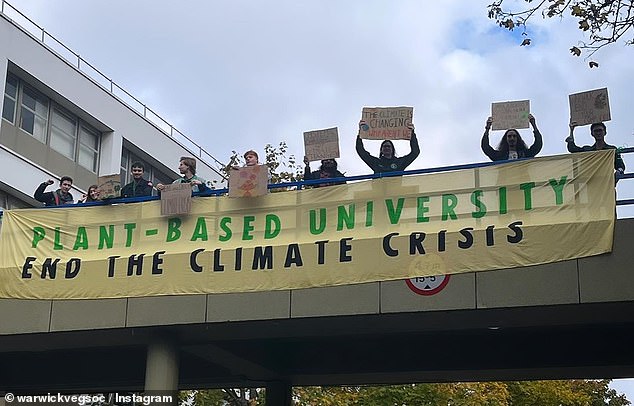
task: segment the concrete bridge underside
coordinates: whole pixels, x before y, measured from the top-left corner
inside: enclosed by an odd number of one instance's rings
[[[33,301],[0,299],[0,391],[61,392],[144,390],[148,346],[158,338],[169,341],[178,354],[178,380],[180,389],[284,385],[312,385],[568,378],[611,378],[634,377],[634,249],[634,219],[617,220],[614,249],[611,254],[533,267],[454,275],[442,291],[432,296],[420,296],[411,291],[402,280],[337,287],[258,293],[70,301]]]

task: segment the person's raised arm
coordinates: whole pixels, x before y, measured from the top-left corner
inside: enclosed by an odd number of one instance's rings
[[[308,156],[304,156],[304,160],[303,161],[305,164],[304,176],[304,180],[309,180],[311,176],[310,162],[307,157]]]
[[[378,158],[372,156],[366,151],[364,147],[363,142],[360,136],[361,127],[367,123],[362,119],[359,123],[359,132],[357,136],[356,143],[356,150],[361,159],[371,168],[374,168],[375,161],[378,161]]]
[[[54,179],[49,179],[49,180],[40,184],[36,190],[34,194],[34,197],[37,201],[44,202],[46,201],[46,198],[44,194],[45,192],[46,187],[53,184],[54,183]]]
[[[536,156],[541,150],[543,146],[543,139],[541,134],[536,124],[535,117],[531,114],[529,114],[529,122],[532,127],[535,140],[533,144],[529,149],[529,156],[532,157]]]
[[[411,130],[410,145],[410,153],[404,157],[405,163],[403,169],[408,166],[417,158],[420,153],[420,149],[415,130],[414,124],[410,123],[407,127]]]
[[[573,121],[569,124],[569,135],[565,140],[567,144],[567,148],[569,152],[583,152],[583,149],[575,144],[574,137],[574,130],[577,125],[577,123]]]
[[[488,117],[485,126],[485,130],[481,142],[481,148],[485,155],[495,162],[496,151],[490,146],[489,133],[493,121],[492,117]]]

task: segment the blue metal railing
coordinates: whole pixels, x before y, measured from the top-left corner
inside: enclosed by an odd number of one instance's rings
[[[487,167],[509,162],[518,162],[516,161],[497,161],[495,162],[485,162],[418,169],[412,170],[362,175],[334,178],[307,180],[269,184],[267,189],[295,189],[300,190],[306,186],[310,186],[327,183],[347,182],[381,178],[433,173],[439,173],[467,169]],[[144,197],[123,198],[109,199],[104,201],[83,203],[81,204],[52,207],[47,208],[66,208],[96,206],[118,204],[125,204],[148,201],[159,200],[160,196],[146,196]],[[192,193],[197,197],[207,197],[224,195],[228,193],[228,188],[222,188],[220,189],[214,189],[204,192]],[[616,206],[634,205],[634,198],[630,199],[617,199]],[[634,173],[626,173],[619,176],[619,180],[625,180],[634,178]],[[618,149],[621,154],[625,154],[634,152],[634,147]],[[0,209],[0,219],[3,213]],[[523,158],[526,159],[534,159],[532,158]]]

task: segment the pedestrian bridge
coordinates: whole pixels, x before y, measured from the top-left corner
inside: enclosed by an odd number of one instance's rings
[[[423,278],[409,283],[402,280],[330,287],[259,292],[80,300],[0,300],[0,392],[50,392],[139,391],[147,389],[247,387],[266,387],[286,400],[290,386],[500,380],[634,377],[634,353],[630,346],[634,331],[634,219],[617,219],[612,253],[528,267]]]

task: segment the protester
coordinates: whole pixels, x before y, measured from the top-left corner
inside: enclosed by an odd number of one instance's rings
[[[98,185],[91,185],[88,189],[87,193],[82,195],[82,198],[77,202],[78,204],[82,203],[100,201],[100,191]]]
[[[248,166],[255,166],[259,164],[259,158],[257,153],[253,150],[248,150],[250,151],[245,152],[244,156],[245,160],[245,167]]]
[[[338,170],[338,165],[335,159],[327,159],[321,160],[321,166],[317,171],[311,172],[310,163],[307,157],[305,155],[304,159],[305,167],[304,176],[304,180],[324,179],[333,178],[338,178],[346,176]],[[344,184],[347,182],[345,181],[329,182],[309,185],[316,188],[318,187],[336,185]]]
[[[376,173],[381,173],[405,170],[416,158],[420,152],[419,146],[414,129],[414,125],[411,123],[407,126],[411,130],[410,147],[411,151],[408,155],[401,157],[397,157],[392,140],[385,140],[381,143],[379,158],[375,157],[369,154],[365,149],[359,132],[356,142],[356,150],[361,159]],[[361,127],[368,124],[362,119],[359,123],[359,131],[361,131]]]
[[[248,150],[243,155],[245,162],[242,167],[236,165],[236,156],[232,157],[231,162],[227,165],[226,170],[230,175],[228,179],[228,187],[231,191],[235,189],[245,191],[243,197],[252,196],[252,190],[265,185],[259,185],[256,181],[255,171],[239,173],[245,168],[254,167],[260,165],[259,158],[257,152],[253,150]],[[257,171],[266,170],[267,178],[267,183],[271,183],[271,174],[267,165],[261,165],[265,168],[258,169]],[[240,178],[243,180],[235,179],[233,182],[238,182],[239,185],[233,185],[232,178]],[[270,191],[267,187],[267,193]],[[233,194],[230,191],[230,196]]]
[[[205,180],[195,175],[196,173],[196,159],[191,157],[181,157],[179,161],[179,166],[178,168],[181,175],[184,175],[180,178],[175,180],[172,184],[183,183],[187,183],[191,184],[193,192],[204,192],[209,190]],[[156,186],[159,191],[164,190],[165,186],[161,182]]]
[[[256,151],[252,150],[249,150],[244,153],[243,158],[244,156],[245,162],[242,167],[246,167],[259,165],[259,157]],[[228,170],[230,169],[239,170],[240,166],[236,165],[236,159],[234,156],[231,161],[228,165],[226,169]]]
[[[153,187],[152,182],[149,181],[143,178],[144,168],[143,163],[139,162],[134,162],[131,167],[131,172],[133,177],[133,181],[127,184],[122,188],[121,193],[121,197],[127,198],[129,197],[150,196],[152,195]]]
[[[70,191],[73,181],[69,176],[63,176],[60,180],[60,188],[52,192],[45,192],[46,187],[54,183],[53,178],[39,185],[34,194],[35,199],[45,204],[45,206],[54,206],[70,204],[74,203],[74,199]]]
[[[569,126],[570,130],[569,136],[565,139],[568,151],[572,153],[577,152],[584,152],[611,149],[617,150],[615,146],[607,144],[605,141],[605,137],[607,134],[607,129],[604,123],[602,122],[595,123],[590,126],[590,132],[595,141],[594,145],[585,145],[580,147],[575,144],[574,137],[574,131],[577,126],[577,122],[571,122]],[[625,164],[618,150],[615,155],[615,160],[614,165],[617,180],[625,172]]]
[[[535,157],[541,150],[543,145],[542,136],[538,129],[533,115],[529,113],[529,122],[532,127],[535,140],[529,149],[519,133],[516,129],[508,129],[504,134],[497,148],[493,149],[490,145],[489,136],[489,131],[493,121],[492,117],[489,117],[486,122],[485,129],[481,142],[482,151],[493,161],[510,160]]]

